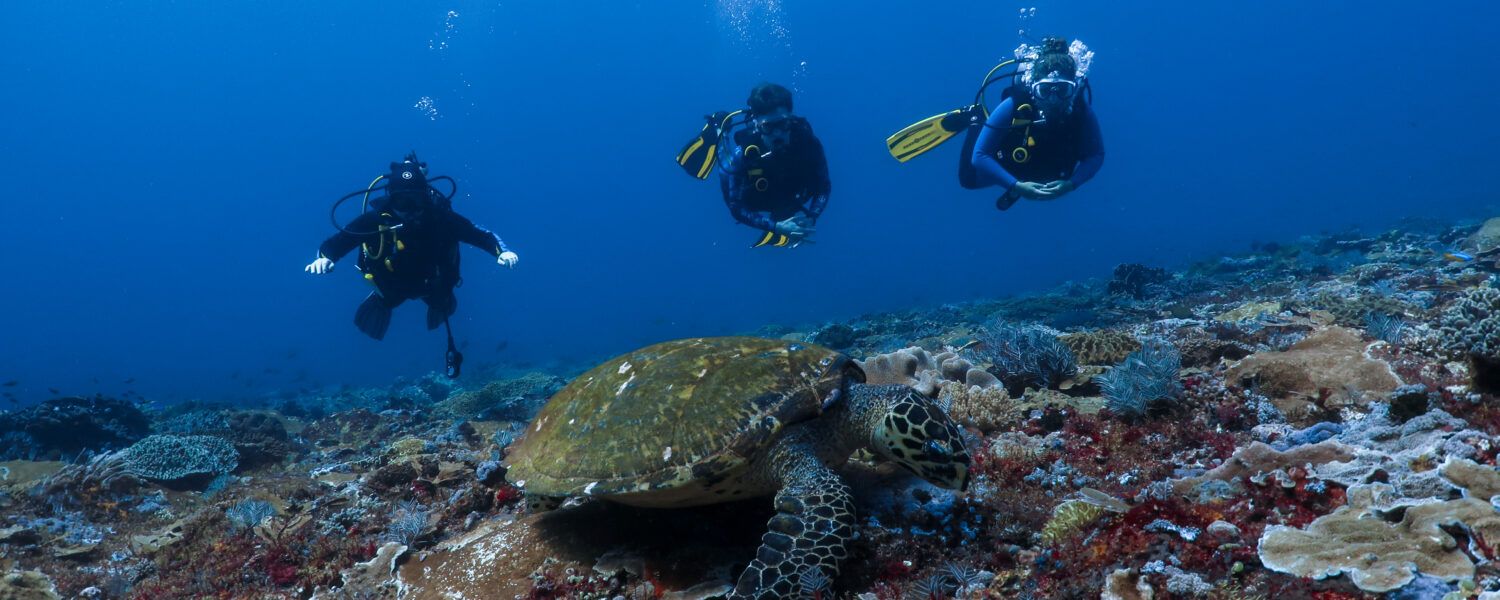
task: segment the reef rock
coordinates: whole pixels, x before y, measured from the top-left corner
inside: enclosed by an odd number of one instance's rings
[[[549,397],[561,389],[566,382],[562,378],[534,371],[517,378],[492,381],[478,390],[460,392],[435,405],[434,412],[442,418],[460,418],[480,420],[527,421],[539,410]]]
[[[1413,580],[1419,573],[1447,581],[1473,578],[1476,567],[1445,527],[1462,526],[1479,539],[1500,539],[1500,515],[1489,502],[1471,498],[1415,505],[1390,514],[1394,522],[1382,517],[1387,514],[1373,506],[1377,489],[1390,487],[1384,484],[1355,485],[1348,489],[1349,504],[1314,521],[1304,530],[1278,525],[1268,527],[1261,538],[1258,551],[1263,565],[1272,570],[1303,577],[1323,578],[1344,574],[1361,590],[1379,593],[1398,589]]]
[[[1384,394],[1395,390],[1401,383],[1384,361],[1368,357],[1364,352],[1366,345],[1356,331],[1335,326],[1315,331],[1283,352],[1264,352],[1245,357],[1225,373],[1225,381],[1255,388],[1272,399],[1279,409],[1295,424],[1308,424],[1319,408],[1334,410],[1340,408],[1339,403],[1367,404],[1371,393]]]
[[[37,571],[12,571],[0,577],[0,599],[7,600],[57,600],[62,598],[57,592],[53,583],[45,574]]]
[[[397,577],[398,565],[408,551],[408,546],[395,542],[389,542],[377,549],[376,554],[370,561],[358,563],[341,572],[342,587],[333,589],[319,588],[312,596],[312,600],[342,600],[348,598],[364,598],[373,600],[379,598],[397,598],[403,586]]]
[[[1335,439],[1355,449],[1353,460],[1332,462],[1314,466],[1313,471],[1317,476],[1349,487],[1377,480],[1388,482],[1402,497],[1415,499],[1448,497],[1454,490],[1453,483],[1442,477],[1438,468],[1447,458],[1472,459],[1478,455],[1477,447],[1490,438],[1484,433],[1467,428],[1467,423],[1441,410],[1435,410],[1399,423],[1392,419],[1385,404],[1377,404],[1370,415],[1351,424]]]
[[[150,422],[147,416],[129,402],[97,396],[92,398],[72,397],[54,399],[11,414],[0,415],[0,458],[24,458],[40,460],[71,459],[84,450],[102,451],[124,448],[150,434]]]
[[[1221,481],[1240,487],[1245,479],[1264,473],[1298,467],[1324,465],[1330,463],[1352,461],[1355,457],[1355,449],[1335,440],[1327,440],[1322,442],[1294,447],[1285,451],[1279,451],[1261,442],[1254,442],[1238,451],[1221,465],[1199,476],[1175,480],[1171,485],[1175,493],[1186,496],[1194,496],[1201,485],[1211,481]]]
[[[397,567],[395,586],[401,588],[401,598],[409,600],[445,600],[469,596],[482,589],[484,598],[528,597],[536,586],[544,586],[550,577],[555,583],[573,573],[581,577],[596,574],[598,570],[630,569],[625,565],[639,561],[620,561],[620,556],[646,556],[655,559],[643,565],[651,570],[656,589],[638,595],[648,597],[661,592],[683,591],[704,584],[720,590],[735,569],[753,555],[765,522],[759,514],[747,516],[745,505],[728,505],[698,510],[649,511],[596,501],[576,508],[536,515],[498,518],[482,522],[472,530],[441,543]],[[743,540],[742,546],[724,542],[728,540]]]
[[[1461,249],[1474,254],[1484,254],[1500,249],[1500,217],[1487,219],[1481,227],[1462,242],[1460,246]]]

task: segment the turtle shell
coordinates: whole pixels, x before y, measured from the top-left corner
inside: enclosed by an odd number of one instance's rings
[[[786,426],[818,417],[846,380],[863,381],[863,373],[849,357],[827,348],[800,342],[746,337],[684,339],[656,344],[609,360],[578,377],[550,399],[508,451],[506,478],[528,492],[548,496],[609,495],[680,488],[692,482],[716,482],[749,462]]]

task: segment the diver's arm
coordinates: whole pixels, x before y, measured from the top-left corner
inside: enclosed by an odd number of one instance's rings
[[[720,175],[721,190],[724,201],[732,216],[738,222],[762,230],[769,231],[775,228],[769,212],[749,210],[745,205],[744,196],[748,181],[742,166],[741,150],[736,150],[727,167],[721,170]]]
[[[1080,152],[1081,158],[1070,180],[1074,188],[1081,186],[1092,178],[1102,166],[1105,154],[1100,127],[1094,112],[1085,104],[1085,109],[1078,117],[1084,119],[1082,126],[1082,138]]]
[[[999,104],[991,114],[980,133],[971,158],[971,163],[983,180],[998,185],[1008,191],[1016,185],[1018,179],[1003,167],[997,157],[1004,135],[1009,131],[1015,105],[1013,98],[1007,98]]]
[[[379,226],[379,217],[374,213],[364,213],[352,220],[345,228],[326,239],[319,247],[319,258],[326,258],[335,262],[341,259],[373,235],[361,235],[349,232],[350,230],[358,232],[371,232],[377,230]]]
[[[814,175],[814,184],[809,191],[809,197],[805,207],[804,212],[815,222],[826,208],[831,195],[831,185],[826,158],[821,142],[815,137],[811,137],[809,141],[811,145],[810,154],[815,166]]]
[[[470,245],[485,251],[492,255],[497,257],[504,253],[511,251],[500,237],[496,234],[475,224],[470,220],[456,213],[450,213],[450,229],[456,233],[459,240]]]

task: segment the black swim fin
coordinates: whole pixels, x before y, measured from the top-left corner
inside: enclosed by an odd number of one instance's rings
[[[1009,192],[996,199],[995,206],[997,210],[1004,211],[1010,208],[1020,199],[1020,195],[1013,191]]]
[[[426,321],[428,330],[432,330],[441,325],[456,311],[457,303],[456,297],[451,291],[444,296],[429,296],[425,300],[428,306]]]
[[[355,317],[355,325],[362,332],[376,340],[382,340],[388,329],[392,312],[392,308],[381,295],[375,292],[371,292],[358,308]]]

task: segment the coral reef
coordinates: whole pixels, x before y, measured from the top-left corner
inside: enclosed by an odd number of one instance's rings
[[[551,395],[559,391],[565,382],[561,378],[543,373],[534,372],[515,378],[492,381],[478,390],[459,392],[436,404],[435,409],[436,416],[447,418],[470,418],[480,420],[496,420],[523,421],[529,419]]]
[[[1123,264],[1111,279],[1078,281],[1020,296],[862,315],[842,321],[763,326],[760,334],[831,345],[860,360],[869,382],[907,384],[936,400],[961,425],[972,461],[966,490],[942,490],[874,456],[857,455],[842,468],[862,516],[840,573],[804,573],[804,596],[869,600],[1009,598],[1433,598],[1500,598],[1494,541],[1500,525],[1500,397],[1495,391],[1500,225],[1499,219],[1484,224],[1406,223],[1391,231],[1351,231],[1255,244],[1250,252],[1205,259],[1176,272]],[[637,509],[584,498],[543,516],[526,514],[520,491],[505,481],[504,458],[534,410],[585,364],[529,371],[495,367],[473,385],[434,374],[370,388],[301,389],[235,405],[60,398],[0,415],[0,598],[408,598],[467,597],[694,599],[721,594],[756,549],[774,512],[765,500],[691,509]],[[1458,246],[1478,258],[1447,262],[1434,249]]]
[[[0,415],[0,460],[7,457],[34,460],[71,459],[84,450],[103,451],[123,448],[150,434],[150,419],[132,404],[125,401],[97,396],[91,398],[69,397],[50,400],[14,413]]]

